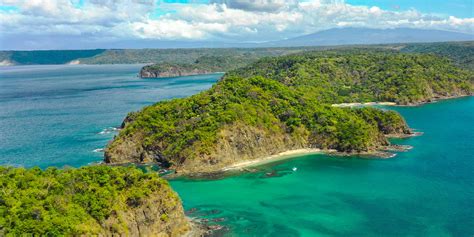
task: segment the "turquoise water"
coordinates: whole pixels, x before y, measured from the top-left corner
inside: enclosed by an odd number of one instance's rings
[[[103,160],[103,154],[99,149],[104,148],[108,141],[117,133],[113,129],[119,126],[128,112],[138,110],[144,106],[152,104],[157,101],[187,96],[208,88],[220,78],[220,74],[212,75],[152,80],[142,80],[136,77],[141,65],[103,65],[99,66],[75,65],[68,66],[58,65],[54,66],[24,66],[0,67],[0,164],[27,167],[38,166],[42,167],[55,166],[61,167],[65,165],[76,167]]]
[[[245,174],[215,181],[173,181],[172,185],[182,198],[186,209],[197,208],[191,215],[212,220],[218,218],[216,224],[230,226],[229,236],[467,236],[474,236],[474,97],[446,101],[413,108],[394,108],[405,116],[410,126],[424,132],[423,136],[393,142],[415,146],[411,151],[399,154],[393,159],[377,160],[337,158],[324,155],[309,155],[260,167],[261,171],[257,173]],[[276,170],[277,177],[269,177],[265,174]],[[292,171],[292,167],[297,167],[297,172]]]
[[[309,155],[259,167],[259,172],[233,176],[218,180],[175,180],[170,183],[181,197],[190,216],[209,219],[210,223],[224,225],[229,229],[221,234],[231,236],[474,236],[474,96],[411,108],[394,108],[402,113],[412,127],[424,132],[424,136],[394,142],[414,146],[413,150],[398,154],[394,159],[382,160],[351,159],[330,157],[323,155]],[[93,151],[104,146],[115,135],[111,128],[118,126],[127,113],[159,100],[190,95],[210,87],[221,75],[215,75],[154,80],[142,80],[135,78],[140,65],[117,65],[113,66],[42,66],[10,67],[0,68],[0,164],[31,167],[37,165],[41,167],[70,165],[79,166],[102,160],[102,153]],[[268,176],[273,171],[276,175]]]

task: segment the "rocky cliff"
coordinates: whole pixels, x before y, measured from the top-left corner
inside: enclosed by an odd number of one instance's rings
[[[184,214],[184,211],[180,200],[176,193],[167,184],[162,186],[159,190],[150,193],[145,197],[135,200],[126,200],[127,207],[122,210],[114,212],[111,216],[101,223],[101,228],[100,233],[105,236],[110,236],[120,234],[126,234],[129,236],[182,236],[191,230],[191,224]]]
[[[190,65],[170,65],[156,65],[146,66],[141,69],[139,75],[142,78],[159,78],[176,77],[196,75],[207,74],[213,73],[213,71],[206,69],[201,69],[194,67]]]

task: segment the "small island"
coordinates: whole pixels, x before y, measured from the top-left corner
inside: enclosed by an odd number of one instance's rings
[[[174,169],[181,174],[190,174],[215,172],[243,163],[295,150],[314,149],[325,151],[335,151],[339,154],[349,154],[380,155],[382,151],[390,150],[389,137],[408,137],[414,134],[401,115],[395,112],[371,107],[357,108],[345,108],[332,106],[333,104],[383,101],[401,105],[413,105],[428,102],[435,99],[471,95],[473,90],[473,72],[457,67],[448,59],[432,55],[409,54],[390,51],[354,49],[313,52],[263,59],[244,67],[229,71],[218,83],[209,90],[187,98],[164,101],[129,114],[125,120],[122,131],[105,150],[105,162],[111,164],[156,162],[165,167]]]
[[[153,65],[145,66],[140,70],[139,76],[142,78],[164,78],[175,77],[188,76],[214,73],[216,72],[209,69],[204,69],[192,64],[170,64],[164,63],[162,64],[157,64]]]
[[[207,74],[222,72],[235,69],[246,65],[250,62],[252,62],[256,59],[251,59],[244,61],[242,56],[238,54],[233,54],[228,56],[202,56],[198,58],[192,63],[173,63],[165,62],[144,66],[140,71],[139,76],[142,78],[163,78],[187,76]]]

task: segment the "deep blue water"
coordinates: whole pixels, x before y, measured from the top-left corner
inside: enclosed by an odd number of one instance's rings
[[[460,236],[473,237],[474,231],[474,96],[415,107],[392,107],[405,117],[410,126],[424,132],[424,136],[394,141],[396,143],[412,145],[414,149],[405,153],[399,153],[394,159],[380,160],[329,157],[325,155],[308,155],[259,167],[260,172],[238,175],[217,180],[171,180],[172,187],[179,193],[186,210],[195,210],[190,216],[210,219],[210,223],[223,224],[229,228],[227,236]],[[210,87],[221,75],[216,75],[150,80],[142,80],[135,77],[140,65],[116,65],[112,66],[37,66],[0,68],[0,164],[22,166],[79,166],[102,160],[102,153],[92,150],[104,147],[114,134],[106,129],[118,126],[127,113],[160,100],[191,95]],[[276,171],[277,176],[267,177],[266,173]],[[293,166],[298,168],[296,172],[292,171]]]
[[[144,106],[149,105],[161,100],[187,96],[208,88],[220,78],[221,74],[176,78],[143,80],[136,77],[141,65],[102,65],[98,66],[88,65],[24,66],[0,67],[0,164],[27,167],[38,166],[42,167],[55,166],[61,167],[65,165],[76,167],[99,161],[103,159],[103,153],[93,150],[104,148],[107,143],[114,136],[113,128],[118,127],[128,112],[138,110]]]

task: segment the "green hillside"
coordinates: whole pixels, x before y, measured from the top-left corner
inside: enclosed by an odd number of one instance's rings
[[[43,171],[38,168],[29,169],[0,167],[0,236],[61,236],[98,235],[102,236],[123,235],[137,236],[141,234],[152,236],[162,235],[169,236],[178,236],[189,229],[189,224],[185,218],[180,199],[171,189],[168,183],[154,174],[145,174],[141,170],[131,167],[127,168],[123,167],[92,166],[78,169],[63,169],[49,168]],[[148,220],[143,219],[143,215],[148,215]]]
[[[182,170],[211,170],[242,160],[273,154],[290,149],[314,147],[349,152],[362,152],[373,151],[387,145],[389,141],[383,136],[389,134],[406,134],[410,132],[402,117],[398,113],[370,108],[348,109],[332,107],[331,103],[358,101],[387,100],[402,104],[426,101],[438,95],[459,95],[472,93],[473,74],[458,68],[445,59],[428,55],[357,51],[344,52],[328,51],[263,59],[247,67],[229,72],[212,89],[187,98],[161,102],[129,115],[124,129],[106,151],[106,161],[111,163],[160,161]]]

